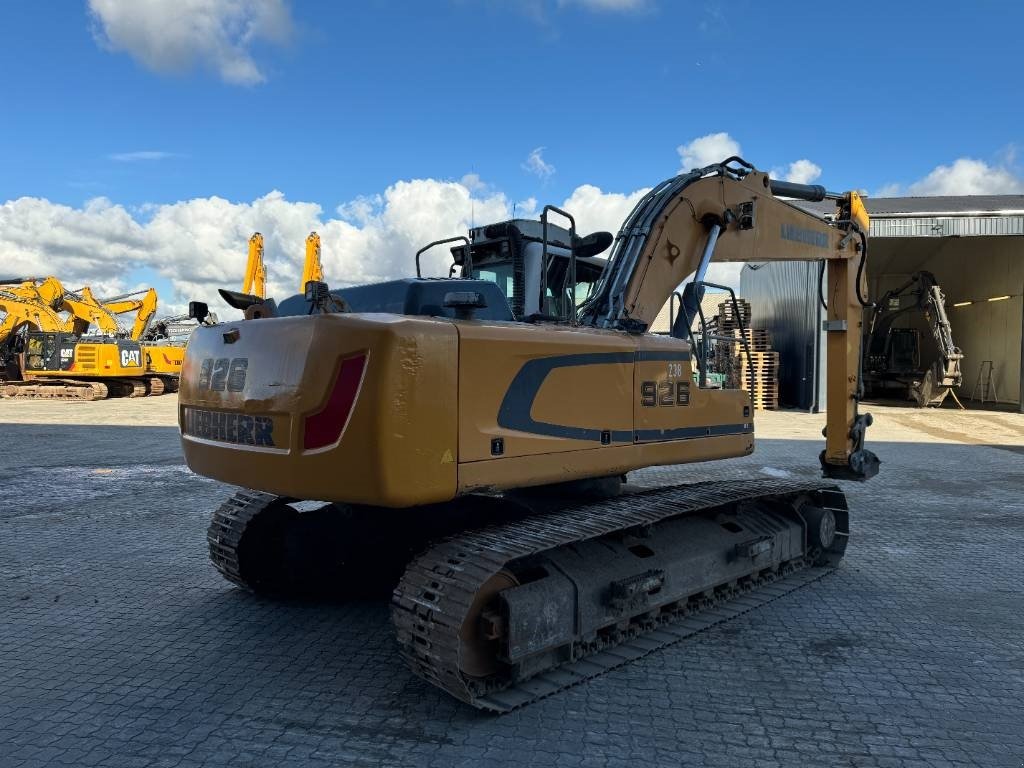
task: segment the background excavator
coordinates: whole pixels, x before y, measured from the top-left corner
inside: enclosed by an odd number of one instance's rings
[[[864,381],[867,397],[899,396],[916,402],[919,407],[940,406],[953,389],[962,385],[961,361],[964,353],[954,343],[950,324],[945,308],[945,297],[934,275],[926,270],[912,275],[905,283],[885,293],[877,302],[871,313],[864,341]],[[923,343],[920,329],[911,325],[898,326],[898,321],[923,319],[929,332],[930,341]]]
[[[128,333],[130,338],[140,343],[144,359],[147,394],[154,395],[177,391],[187,338],[175,340],[160,331],[166,327],[166,318],[161,322],[154,322],[158,304],[156,289],[150,288],[143,291],[134,292],[104,300],[103,307],[114,315],[131,315],[133,325]]]
[[[186,342],[159,338],[150,331],[159,301],[153,288],[108,299],[98,299],[89,286],[69,291],[53,276],[41,279],[29,278],[0,282],[0,312],[7,313],[0,325],[0,351],[4,381],[3,393],[9,397],[100,399],[110,396],[138,397],[176,390]]]
[[[56,398],[96,400],[112,395],[129,396],[145,395],[147,391],[141,346],[125,334],[115,318],[93,295],[89,287],[67,292],[56,277],[0,280],[0,311],[6,313],[0,325],[0,376],[3,380],[3,394],[8,397]],[[102,335],[85,335],[94,324]]]
[[[413,278],[332,291],[321,281],[253,318],[196,330],[186,354],[178,404],[184,455],[192,471],[242,487],[215,512],[207,535],[212,562],[233,583],[261,592],[356,587],[380,578],[392,588],[392,618],[401,652],[413,673],[476,707],[505,712],[671,643],[806,583],[839,564],[848,543],[849,516],[844,493],[830,480],[729,479],[639,490],[624,482],[627,472],[655,465],[711,461],[750,454],[754,449],[753,409],[743,390],[702,388],[690,341],[646,332],[674,289],[689,275],[683,308],[700,299],[710,261],[827,260],[828,411],[821,465],[826,478],[867,479],[878,470],[878,460],[863,444],[870,416],[857,413],[868,218],[858,195],[775,181],[737,157],[659,183],[639,202],[620,229],[606,263],[595,257],[614,240],[607,232],[578,237],[572,215],[547,205],[539,222],[511,221],[474,229],[453,251],[452,278]],[[836,200],[835,220],[822,220],[776,197]],[[554,213],[569,226],[548,223]]]

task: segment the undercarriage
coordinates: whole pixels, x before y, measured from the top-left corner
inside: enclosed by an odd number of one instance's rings
[[[849,534],[846,500],[840,489],[827,483],[744,480],[663,487],[565,505],[563,496],[542,493],[470,496],[427,509],[397,510],[297,502],[258,492],[239,491],[215,512],[208,537],[212,562],[228,580],[254,591],[273,594],[392,594],[392,619],[402,656],[415,674],[477,708],[502,713],[583,681],[754,608],[825,575],[841,561]]]

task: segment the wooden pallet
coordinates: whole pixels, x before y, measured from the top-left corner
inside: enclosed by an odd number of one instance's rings
[[[737,299],[738,316],[735,312],[731,301],[724,301],[719,304],[719,317],[725,320],[742,320],[744,324],[749,325],[749,319],[751,315],[751,305],[747,300],[741,299]]]

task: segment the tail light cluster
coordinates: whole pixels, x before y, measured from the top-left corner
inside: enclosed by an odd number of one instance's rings
[[[342,360],[327,401],[321,410],[306,417],[304,424],[304,450],[311,450],[325,447],[338,441],[344,431],[359,393],[368,356],[365,353]]]

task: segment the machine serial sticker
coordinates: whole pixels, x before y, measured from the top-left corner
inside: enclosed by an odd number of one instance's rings
[[[183,433],[200,439],[259,447],[275,447],[273,436],[273,422],[270,417],[250,416],[245,414],[227,413],[187,407],[184,411],[184,420]]]
[[[809,229],[802,228],[796,225],[785,223],[781,225],[781,235],[782,239],[788,240],[821,248],[828,248],[829,242],[829,238],[827,233]]]

